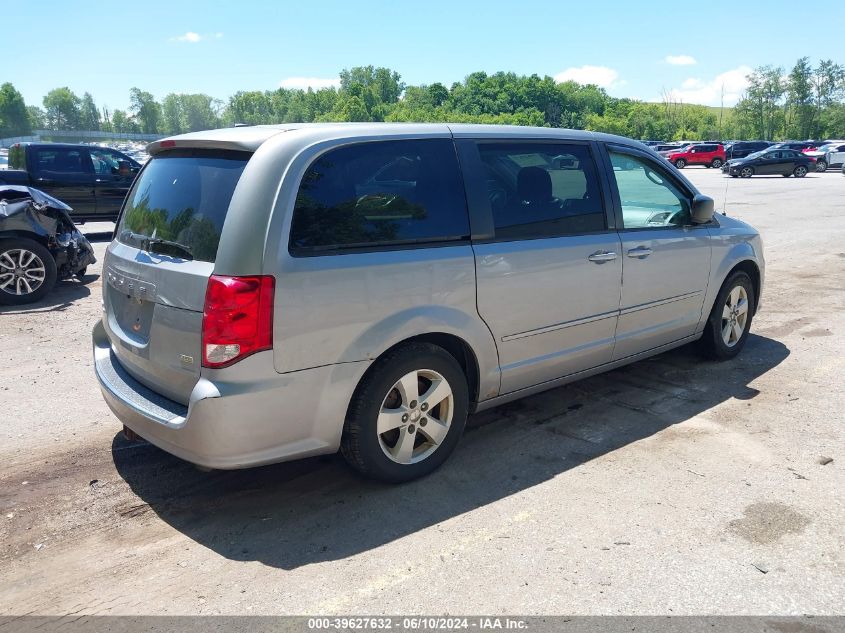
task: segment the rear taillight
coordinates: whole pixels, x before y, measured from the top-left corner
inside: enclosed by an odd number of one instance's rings
[[[202,332],[202,366],[210,368],[219,368],[231,365],[251,354],[272,348],[274,278],[270,276],[237,277],[212,275],[208,282],[204,308]]]

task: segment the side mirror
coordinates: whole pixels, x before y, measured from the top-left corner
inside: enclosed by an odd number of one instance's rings
[[[705,224],[711,221],[714,214],[715,207],[713,199],[698,193],[692,200],[691,216],[693,224]]]

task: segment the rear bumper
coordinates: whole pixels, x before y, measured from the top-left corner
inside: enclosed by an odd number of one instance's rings
[[[187,406],[168,399],[135,380],[122,366],[114,353],[102,323],[98,322],[92,333],[95,372],[106,403],[122,423],[152,444],[183,459],[202,466],[219,469],[237,469],[334,452],[338,449],[346,410],[358,380],[368,363],[347,363],[282,374],[275,373],[272,351],[256,354],[236,364],[238,380],[224,379],[225,370],[219,370],[213,378],[201,378],[194,388]]]

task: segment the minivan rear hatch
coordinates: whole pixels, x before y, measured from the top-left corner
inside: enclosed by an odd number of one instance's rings
[[[208,280],[213,272],[219,242],[234,190],[252,153],[234,150],[181,148],[157,153],[142,170],[129,192],[104,262],[104,325],[115,355],[124,369],[145,386],[179,403],[186,404],[201,373],[201,334],[204,302]]]

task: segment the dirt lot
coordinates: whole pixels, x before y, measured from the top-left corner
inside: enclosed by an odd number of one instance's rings
[[[843,429],[845,360],[845,178],[835,172],[804,178],[725,179],[715,170],[689,168],[688,175],[732,215],[751,221],[764,235],[768,268],[762,307],[743,355],[725,365],[700,361],[692,350],[683,349],[476,416],[458,451],[441,471],[419,482],[392,488],[360,480],[335,456],[245,471],[204,473],[148,445],[127,443],[101,397],[90,366],[89,333],[100,312],[101,279],[63,283],[44,303],[0,314],[0,615],[85,613],[134,614],[293,613],[836,614],[845,605],[845,433]],[[111,225],[85,227],[103,253]]]

